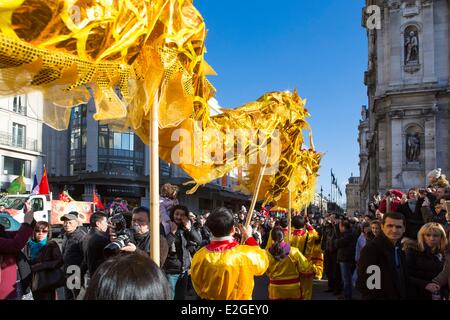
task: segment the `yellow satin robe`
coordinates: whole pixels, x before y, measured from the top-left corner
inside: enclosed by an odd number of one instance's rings
[[[205,246],[194,255],[191,266],[191,275],[193,286],[198,295],[203,299],[214,300],[251,300],[254,286],[254,277],[263,275],[269,266],[268,256],[267,251],[256,246],[238,245],[233,248],[220,252],[209,251]]]
[[[313,279],[321,279],[323,275],[323,254],[319,240],[319,234],[313,229],[311,229],[307,231],[308,233],[308,240],[305,248],[305,243],[307,236],[306,232],[302,235],[297,235],[298,230],[294,231],[291,237],[291,245],[298,248],[305,256],[314,266],[314,272],[309,272],[301,273],[300,279],[302,294],[304,300],[311,300],[312,296],[313,288]]]
[[[268,252],[269,260],[269,266],[267,273],[270,279],[269,289],[268,287],[269,294],[269,298],[274,300],[279,299],[302,299],[302,294],[300,286],[300,274],[314,271],[313,270],[313,266],[297,248],[293,247],[292,246],[288,257],[280,261],[278,261]],[[272,283],[277,282],[279,283]]]

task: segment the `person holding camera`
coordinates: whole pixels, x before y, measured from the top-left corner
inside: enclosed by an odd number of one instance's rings
[[[120,248],[121,251],[131,253],[135,252],[143,255],[150,256],[150,212],[148,208],[142,206],[133,209],[132,214],[132,231],[133,233],[128,242],[124,246]],[[163,266],[166,260],[168,253],[169,249],[168,244],[166,239],[163,235],[163,230],[161,225],[160,236],[160,266]]]
[[[206,219],[205,215],[199,215],[199,216],[196,223],[195,222],[194,226],[199,233],[200,233],[202,240],[201,246],[207,245],[210,241],[212,235],[208,229],[205,224],[206,223]]]
[[[184,300],[186,295],[188,280],[188,274],[191,264],[191,257],[190,250],[193,245],[200,246],[202,242],[201,235],[193,227],[191,220],[189,218],[189,211],[187,207],[180,205],[175,205],[170,212],[170,232],[166,237],[169,248],[169,253],[163,267],[173,291],[173,296],[175,300]]]
[[[401,213],[405,216],[406,224],[405,237],[415,240],[417,240],[417,234],[420,229],[424,224],[421,211],[422,205],[424,201],[426,192],[425,190],[419,190],[416,188],[412,188],[402,197],[401,204],[397,208],[397,212]]]
[[[0,300],[13,300],[21,298],[19,293],[24,292],[24,289],[29,288],[31,279],[31,271],[28,265],[28,275],[23,274],[19,265],[18,256],[26,245],[33,232],[36,222],[34,219],[34,214],[32,210],[29,201],[27,201],[24,206],[24,221],[17,232],[6,232],[3,226],[0,224]],[[18,276],[18,270],[20,278],[24,281],[17,282]]]
[[[447,209],[446,211],[445,192],[445,188],[438,188],[434,194],[429,194],[421,193],[421,197],[425,197],[421,208],[422,218],[424,223],[435,222],[445,226],[447,221],[446,222],[446,217]]]

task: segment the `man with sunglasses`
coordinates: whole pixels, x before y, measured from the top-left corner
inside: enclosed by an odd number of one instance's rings
[[[382,233],[362,249],[358,266],[358,279],[357,288],[361,292],[363,300],[403,300],[407,299],[407,270],[404,253],[401,249],[401,240],[405,231],[405,217],[400,213],[394,212],[384,214],[382,222]]]

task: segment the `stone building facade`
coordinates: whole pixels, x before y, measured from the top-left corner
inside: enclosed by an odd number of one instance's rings
[[[351,217],[359,214],[360,212],[360,179],[359,177],[355,177],[351,176],[348,181],[348,184],[346,184],[346,208],[347,216]]]
[[[368,203],[374,194],[382,193],[391,188],[406,190],[413,186],[423,187],[426,183],[426,173],[439,166],[448,175],[450,158],[449,141],[449,111],[450,97],[449,12],[450,0],[366,0],[366,6],[375,5],[380,8],[380,29],[367,29],[368,43],[368,67],[364,78],[368,95],[368,105],[363,107],[359,128],[361,193],[361,210],[365,211]],[[366,28],[366,17],[363,13],[363,24]]]

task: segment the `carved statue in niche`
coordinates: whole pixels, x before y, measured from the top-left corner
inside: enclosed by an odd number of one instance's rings
[[[407,139],[406,148],[406,157],[408,162],[418,162],[421,150],[419,133],[415,132],[417,133],[411,133],[407,134],[406,139]]]
[[[405,64],[418,64],[419,62],[419,41],[417,28],[413,27],[408,27],[405,31]]]
[[[362,106],[361,111],[361,115],[362,121],[365,121],[368,117],[368,111],[366,106]]]

